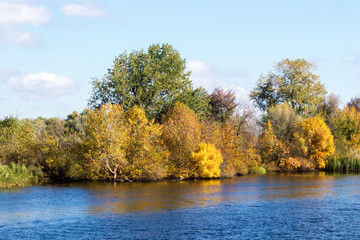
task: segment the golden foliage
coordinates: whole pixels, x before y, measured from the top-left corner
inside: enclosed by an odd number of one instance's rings
[[[86,155],[88,161],[87,165],[91,174],[91,178],[97,178],[101,177],[104,170],[109,171],[105,173],[106,176],[110,172],[114,179],[116,179],[118,174],[122,175],[124,170],[128,164],[128,163],[125,157],[125,152],[128,140],[128,129],[125,124],[124,113],[122,107],[116,104],[107,104],[102,106],[99,110],[94,110],[90,112],[86,119],[87,123],[87,128],[86,130],[87,134],[86,143],[88,146],[88,152]]]
[[[336,112],[335,116],[333,117],[332,121],[334,136],[337,140],[338,139],[342,141],[345,141],[353,148],[360,150],[360,112],[356,110],[355,106],[351,108],[349,107],[345,107],[345,109]]]
[[[280,160],[279,166],[282,171],[295,171],[300,170],[305,171],[314,170],[315,168],[314,162],[308,159],[299,157],[300,158],[294,157],[290,157],[288,158],[284,158]]]
[[[195,113],[182,103],[176,103],[171,111],[167,114],[166,114],[163,126],[163,132],[162,137],[166,146],[169,151],[169,159],[167,165],[167,171],[171,177],[180,178],[186,178],[193,175],[196,167],[195,163],[191,157],[191,152],[195,151],[200,142],[202,125],[199,121]]]
[[[299,129],[295,136],[299,145],[301,149],[302,155],[309,160],[315,163],[316,167],[321,168],[325,168],[325,158],[335,153],[335,149],[333,137],[329,129],[323,120],[319,118],[308,118],[299,124]]]
[[[26,121],[20,122],[17,118],[8,117],[1,121],[0,122],[0,163],[10,164],[12,162],[20,162],[28,164],[33,161],[34,153],[33,149],[35,144],[33,140],[33,130],[30,124]]]
[[[231,177],[237,174],[244,175],[248,173],[247,163],[248,153],[247,149],[251,148],[251,139],[237,133],[237,126],[235,122],[230,119],[223,124],[213,121],[206,121],[203,127],[202,137],[203,141],[214,144],[216,148],[220,150],[223,157],[223,161],[220,166],[221,172],[221,177]]]
[[[280,164],[285,161],[286,162],[289,157],[289,147],[284,143],[277,138],[273,132],[272,125],[269,120],[264,128],[262,135],[259,137],[258,148],[259,149],[261,158],[263,163],[269,171],[273,171],[277,170],[278,165],[280,169],[288,171],[289,169],[288,167],[284,168],[285,164]],[[289,166],[297,167],[296,165],[290,164]],[[293,170],[295,169],[290,169]]]
[[[192,152],[191,156],[192,158],[195,162],[197,166],[197,172],[199,177],[202,178],[213,178],[220,177],[220,165],[223,161],[223,158],[220,151],[216,149],[214,145],[209,143],[201,143],[198,145],[198,149],[196,152]]]
[[[126,113],[126,125],[129,131],[128,141],[126,151],[126,157],[129,165],[126,171],[130,179],[155,180],[164,178],[166,176],[164,168],[164,164],[168,156],[168,152],[163,149],[160,139],[162,132],[162,126],[154,123],[154,120],[148,121],[143,108],[135,106]]]

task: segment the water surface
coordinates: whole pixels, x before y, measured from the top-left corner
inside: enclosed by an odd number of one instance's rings
[[[319,173],[309,174],[278,174],[262,176],[248,176],[231,179],[172,182],[168,181],[151,183],[83,183],[48,185],[6,190],[0,190],[0,239],[7,239],[356,239],[360,238],[359,228],[360,224],[360,175],[335,175]]]

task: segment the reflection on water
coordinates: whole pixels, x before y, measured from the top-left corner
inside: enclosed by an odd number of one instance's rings
[[[322,238],[333,238],[336,231],[340,239],[360,237],[352,227],[360,224],[360,175],[336,175],[320,173],[309,173],[307,174],[271,174],[263,176],[247,176],[231,179],[187,181],[167,181],[148,183],[79,183],[38,186],[0,191],[0,238],[10,239],[39,238],[72,238],[76,236],[80,239],[124,238],[142,238],[185,239],[192,238],[207,239],[232,237],[236,238],[268,238],[285,239],[312,238],[316,236]],[[347,225],[342,230],[338,230],[344,221]]]
[[[91,210],[95,213],[100,213],[104,211],[115,213],[124,213],[144,211],[160,211],[170,209],[184,208],[196,206],[205,206],[215,204],[225,200],[221,194],[223,184],[221,180],[209,180],[207,181],[182,181],[176,182],[168,181],[152,183],[102,183],[94,183],[82,185],[92,196],[91,205]],[[69,187],[76,187],[76,184]]]
[[[349,179],[343,183],[347,176],[341,175],[336,176],[323,173],[308,173],[304,174],[276,174],[264,176],[248,176],[231,179],[187,181],[168,181],[149,183],[101,183],[69,184],[65,187],[85,190],[90,197],[87,201],[88,210],[93,213],[110,212],[114,214],[148,211],[158,211],[201,206],[210,206],[226,202],[285,201],[292,199],[332,197],[337,194],[343,194],[343,185],[359,185],[359,183],[349,181]]]

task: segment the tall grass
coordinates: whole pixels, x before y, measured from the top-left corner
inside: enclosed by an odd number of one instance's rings
[[[343,157],[334,157],[330,159],[329,160],[326,166],[326,170],[329,171],[337,172],[342,173],[351,173],[349,172],[359,173],[360,171],[360,158],[350,157],[345,156]]]
[[[37,182],[37,177],[29,170],[28,170],[24,164],[21,164],[12,162],[10,165],[6,165],[0,164],[0,188],[22,187],[27,186],[28,186]]]

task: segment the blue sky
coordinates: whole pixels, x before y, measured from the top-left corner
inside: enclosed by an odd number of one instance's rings
[[[86,107],[91,91],[90,78],[103,76],[112,65],[114,57],[125,51],[145,49],[153,43],[171,43],[186,60],[195,86],[203,86],[210,92],[217,86],[233,89],[240,98],[246,98],[248,92],[254,88],[261,73],[266,74],[273,69],[274,63],[286,58],[303,58],[317,64],[316,73],[329,92],[340,96],[344,105],[353,97],[360,96],[360,1],[298,1],[258,0],[251,1],[233,0],[162,1],[158,0],[128,1],[115,0],[103,1],[88,0],[84,1],[58,0],[22,0],[16,1],[0,0],[0,118],[7,116],[16,116],[20,118],[53,117],[64,117],[75,110],[80,112]]]

